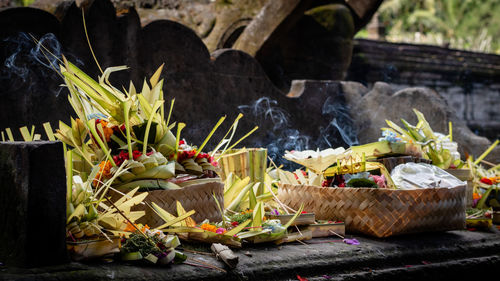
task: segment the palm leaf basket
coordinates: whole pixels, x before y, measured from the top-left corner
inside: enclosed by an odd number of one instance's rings
[[[281,184],[278,193],[278,198],[285,204],[293,208],[298,208],[303,202],[305,211],[315,213],[317,219],[324,220],[338,220],[345,221],[346,232],[364,234],[381,238],[396,235],[424,232],[456,230],[465,228],[465,185],[449,188],[435,188],[408,190],[368,188],[328,188],[316,186]]]
[[[113,237],[109,240],[105,239],[91,240],[79,242],[67,242],[67,247],[68,253],[72,259],[76,261],[87,260],[114,254],[120,252],[119,249],[120,237]]]
[[[148,207],[153,202],[166,211],[172,214],[177,214],[176,201],[179,201],[186,210],[196,210],[195,214],[191,216],[198,223],[206,219],[215,222],[222,221],[221,213],[215,198],[217,198],[221,207],[224,203],[223,197],[224,185],[221,181],[211,181],[203,183],[193,184],[179,189],[163,190],[157,190],[147,191],[148,195],[143,202],[146,203],[132,207],[133,211],[145,210],[145,215],[136,221],[139,223],[146,224],[149,226],[154,227],[164,224],[164,220],[154,212],[152,208]],[[113,192],[113,199],[121,197],[117,192]]]

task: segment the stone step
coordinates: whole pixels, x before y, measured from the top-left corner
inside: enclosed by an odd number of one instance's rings
[[[495,229],[489,232],[453,231],[442,233],[419,234],[380,239],[348,235],[357,238],[361,245],[348,245],[334,237],[309,240],[305,245],[296,243],[279,246],[272,244],[253,245],[234,251],[239,257],[239,263],[235,269],[230,270],[212,256],[186,252],[190,258],[198,260],[223,268],[226,272],[205,268],[186,265],[171,265],[166,267],[140,266],[129,263],[118,262],[106,263],[98,261],[90,263],[77,263],[41,268],[24,269],[9,267],[0,267],[0,280],[69,280],[75,281],[82,280],[298,280],[297,275],[312,280],[380,280],[462,280],[461,276],[485,276],[489,273],[495,273],[500,264],[500,232]],[[190,245],[185,244],[181,246],[202,251],[209,251],[208,246]]]

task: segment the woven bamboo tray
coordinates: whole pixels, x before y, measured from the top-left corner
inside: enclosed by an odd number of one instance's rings
[[[377,237],[385,237],[404,234],[432,231],[445,231],[465,228],[465,186],[459,186],[450,189],[444,188],[405,190],[379,189],[373,188],[329,188],[313,186],[282,184],[278,191],[278,199],[292,208],[297,209],[304,203],[304,211],[315,213],[317,219],[324,220],[345,221],[347,232],[364,234]]]
[[[222,220],[221,214],[213,195],[214,193],[221,207],[224,203],[223,197],[224,183],[217,181],[204,183],[194,184],[180,189],[170,190],[161,190],[147,191],[148,195],[143,202],[148,203],[154,202],[162,208],[177,217],[176,201],[180,202],[186,211],[194,210],[197,212],[191,217],[198,223],[208,218],[212,222],[218,222]],[[136,222],[146,224],[151,227],[155,227],[165,223],[151,208],[141,204],[133,207],[134,211],[144,210],[146,214]],[[114,201],[119,198],[116,194],[113,197]]]

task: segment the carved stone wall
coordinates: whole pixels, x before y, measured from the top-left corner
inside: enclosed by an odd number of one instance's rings
[[[137,13],[132,9],[127,13],[117,17],[113,6],[108,0],[97,0],[87,9],[86,16],[89,38],[98,61],[103,68],[127,64],[131,69],[111,75],[111,80],[118,85],[127,87],[131,79],[139,90],[144,78],[151,76],[158,66],[164,63],[164,89],[167,99],[176,98],[173,116],[175,120],[186,122],[185,136],[195,144],[200,143],[221,116],[227,115],[229,120],[234,119],[239,112],[244,111],[247,115],[240,123],[238,137],[250,130],[256,124],[260,126],[259,130],[241,145],[265,145],[279,141],[289,149],[300,148],[293,141],[292,135],[302,143],[302,149],[307,142],[311,147],[325,138],[323,129],[328,127],[331,117],[322,113],[322,106],[328,97],[339,95],[337,83],[311,94],[289,98],[275,87],[256,60],[244,52],[228,49],[222,49],[210,54],[200,38],[190,29],[178,23],[164,20],[153,22],[142,28]],[[54,71],[40,63],[44,58],[36,53],[36,47],[29,35],[19,35],[20,31],[33,34],[38,40],[46,33],[54,33],[53,37],[44,37],[44,42],[60,48],[60,52],[79,65],[93,78],[101,74],[93,60],[84,34],[81,11],[72,3],[61,22],[47,12],[30,8],[12,9],[0,12],[0,24],[7,27],[0,32],[0,38],[8,43],[0,46],[1,62],[0,98],[4,101],[0,105],[0,128],[11,127],[16,134],[18,127],[34,124],[41,133],[43,122],[50,121],[55,129],[59,120],[67,121],[72,111],[68,102],[66,89],[59,87],[61,79]],[[337,132],[331,132],[330,144],[335,145],[346,145]],[[226,123],[217,133],[222,134],[230,124]],[[281,113],[279,120],[274,117],[275,112]],[[12,21],[19,24],[8,26]]]
[[[359,106],[356,99],[349,99],[356,93],[363,94],[369,91],[361,87],[348,87],[337,81],[311,81],[293,80],[289,90],[285,87],[278,89],[271,81],[257,60],[244,52],[230,49],[223,49],[210,53],[206,46],[193,30],[179,23],[165,20],[155,21],[141,28],[140,18],[133,8],[118,16],[110,0],[95,0],[86,10],[85,15],[89,37],[99,63],[103,68],[120,65],[128,65],[130,69],[111,75],[111,82],[128,88],[129,81],[133,81],[137,89],[141,88],[145,77],[151,76],[160,64],[166,63],[162,76],[165,80],[164,91],[167,99],[176,98],[173,118],[188,124],[183,136],[195,144],[199,144],[221,116],[227,115],[229,120],[234,119],[239,112],[246,114],[239,127],[237,139],[256,125],[261,128],[241,145],[254,146],[266,146],[272,155],[281,155],[285,149],[311,149],[351,145],[358,143],[358,135],[367,133],[355,130],[366,125],[366,120],[356,117],[374,110],[368,106]],[[49,120],[55,129],[59,120],[68,121],[72,111],[67,100],[67,90],[59,86],[62,81],[40,53],[29,34],[40,40],[57,54],[62,53],[95,79],[100,72],[93,59],[84,33],[81,10],[71,3],[60,20],[48,12],[31,8],[8,9],[0,12],[0,64],[0,131],[9,126],[19,136],[17,128],[34,124],[43,136],[41,123]],[[473,141],[472,134],[464,124],[457,123],[464,132],[464,146],[473,154],[481,153],[489,143],[487,140]],[[363,135],[361,141],[376,140],[379,130],[373,130],[369,135]],[[227,122],[217,133],[214,139],[220,138],[231,122]],[[440,100],[440,106],[435,106],[436,110],[447,108],[446,101]],[[413,104],[402,101],[409,113]],[[440,120],[430,120],[432,125],[440,126]],[[377,73],[366,68],[366,73]],[[456,115],[446,113],[450,118]]]
[[[386,42],[365,40],[356,40],[353,55],[353,60],[348,72],[348,79],[361,82],[370,87],[377,81],[383,81],[391,84],[394,90],[398,90],[410,87],[423,86],[432,88],[442,95],[451,107],[461,119],[465,120],[473,130],[494,140],[500,137],[500,79],[500,56],[492,54],[484,54],[450,49],[434,46],[390,43]]]

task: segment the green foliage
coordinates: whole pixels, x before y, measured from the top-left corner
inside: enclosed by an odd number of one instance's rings
[[[466,49],[475,51],[500,53],[500,43],[493,39],[500,35],[500,16],[500,0],[386,0],[379,9],[379,19],[386,28],[389,41],[407,41],[417,43],[448,45],[453,48]]]
[[[145,257],[150,254],[159,254],[161,253],[160,249],[153,244],[143,235],[136,233],[132,233],[123,245],[122,247],[123,251],[127,253],[136,252],[140,252],[143,257]],[[152,239],[154,243],[161,243],[157,236],[153,236]]]
[[[377,184],[373,181],[369,179],[363,178],[354,178],[350,180],[346,183],[347,188],[348,187],[357,187],[374,188],[378,188]]]
[[[25,7],[30,5],[36,0],[16,0],[15,3],[20,6],[24,6]]]
[[[233,221],[238,222],[238,224],[240,224],[244,222],[252,217],[252,213],[251,212],[249,213],[242,214],[240,213],[236,214],[231,217],[230,220]]]

